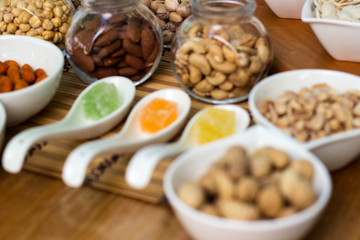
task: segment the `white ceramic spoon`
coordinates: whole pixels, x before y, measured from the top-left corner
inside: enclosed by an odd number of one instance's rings
[[[9,142],[4,150],[2,161],[2,164],[5,170],[11,173],[18,173],[21,169],[25,160],[26,155],[29,149],[35,142],[52,139],[59,137],[70,139],[86,139],[95,137],[103,134],[117,125],[127,114],[135,96],[135,87],[132,81],[127,78],[115,76],[113,77],[108,77],[97,81],[87,87],[77,98],[65,118],[58,122],[51,124],[37,127],[26,130],[17,135]],[[85,118],[82,109],[82,102],[83,96],[98,84],[103,82],[115,84],[119,97],[120,103],[120,107],[110,114],[98,120],[90,120]]]
[[[125,175],[126,182],[131,186],[135,188],[145,188],[148,184],[150,182],[153,171],[159,161],[166,157],[173,156],[181,153],[188,149],[199,145],[196,138],[193,134],[190,134],[190,130],[199,117],[203,112],[203,110],[195,114],[186,126],[181,138],[177,142],[165,144],[154,144],[143,148],[136,152],[129,162]],[[235,133],[240,132],[247,128],[250,122],[250,118],[248,112],[242,108],[235,105],[219,105],[213,107],[235,112]]]
[[[81,186],[85,179],[86,171],[91,160],[96,156],[101,154],[124,153],[133,152],[140,148],[152,143],[166,142],[175,136],[184,124],[191,107],[191,101],[189,96],[184,91],[176,89],[164,89],[150,93],[139,101],[132,110],[123,127],[119,133],[111,137],[92,141],[81,145],[70,153],[64,164],[62,175],[62,178],[65,184],[72,187],[77,187]],[[141,130],[139,117],[143,107],[155,98],[160,98],[175,102],[177,103],[177,111],[178,115],[177,119],[165,128],[153,134],[146,133]]]

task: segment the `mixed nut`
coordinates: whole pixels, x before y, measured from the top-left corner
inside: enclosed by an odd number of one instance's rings
[[[178,28],[183,21],[191,14],[190,0],[142,0],[142,3],[146,6],[155,14],[158,19],[163,36],[163,40],[165,45],[169,45],[172,41]]]
[[[276,100],[266,99],[259,105],[259,110],[263,115],[266,118],[278,127],[298,140],[304,142],[309,141],[340,132],[360,127],[360,90],[350,90],[342,94],[338,94],[336,90],[325,84],[314,85],[310,88],[302,88],[298,93],[291,91],[284,91]]]
[[[184,36],[184,40],[174,51],[174,62],[176,73],[183,84],[199,97],[211,99],[221,100],[246,96],[257,81],[261,78],[268,66],[272,56],[267,39],[263,37],[259,37],[238,25],[227,26],[195,24],[185,31]]]
[[[81,70],[92,77],[99,79],[109,76],[114,76],[118,75],[128,77],[134,81],[138,81],[144,77],[153,67],[154,63],[161,51],[161,43],[156,35],[155,31],[150,24],[139,16],[134,16],[120,13],[113,15],[109,18],[105,19],[100,15],[88,15],[70,31],[66,43],[66,49],[72,62]]]
[[[315,17],[320,18],[326,18],[343,20],[353,22],[360,22],[360,1],[358,0],[345,0],[347,1],[341,0],[313,0],[313,4],[312,6],[313,12]]]
[[[182,184],[177,190],[177,194],[186,204],[203,212],[211,215],[240,220],[254,220],[278,218],[288,216],[296,213],[312,205],[317,200],[317,195],[315,190],[312,185],[312,180],[314,173],[313,166],[309,161],[302,159],[291,161],[289,156],[286,152],[267,146],[255,150],[251,155],[241,145],[234,145],[228,149],[224,156],[210,166],[209,170],[203,175],[199,181],[189,181]]]
[[[0,8],[0,35],[5,35],[10,34],[31,36],[43,39],[51,42],[57,44],[60,48],[64,48],[65,35],[67,32],[72,21],[73,12],[74,10],[71,2],[67,2],[66,0],[8,0]]]

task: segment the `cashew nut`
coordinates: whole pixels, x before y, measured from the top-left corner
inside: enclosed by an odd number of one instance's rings
[[[211,72],[211,68],[208,61],[207,60],[205,56],[200,54],[194,53],[192,53],[189,57],[189,63],[194,66],[198,68],[204,75],[209,75]]]
[[[218,71],[213,71],[210,76],[207,76],[206,79],[208,82],[214,86],[217,86],[223,83],[226,79],[226,75],[225,75],[222,73]]]
[[[234,63],[229,63],[231,62],[226,61],[222,63],[218,63],[211,54],[208,54],[207,53],[206,58],[209,62],[212,68],[223,73],[228,74],[229,74],[235,71],[237,67],[236,66]]]
[[[190,82],[194,84],[198,83],[202,78],[202,75],[200,70],[194,66],[193,65],[189,65],[188,67],[190,75]]]

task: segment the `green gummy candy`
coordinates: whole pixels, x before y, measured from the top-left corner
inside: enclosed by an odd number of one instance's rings
[[[85,118],[92,120],[98,120],[110,114],[121,106],[121,101],[116,88],[114,84],[110,83],[104,82],[97,84],[88,91],[83,97],[82,102]]]

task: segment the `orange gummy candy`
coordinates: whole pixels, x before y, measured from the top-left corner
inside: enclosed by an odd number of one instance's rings
[[[177,103],[167,100],[159,98],[155,98],[141,110],[140,119],[141,128],[144,132],[151,133],[155,133],[171,124],[172,122],[176,120],[178,116],[177,113]]]

